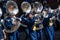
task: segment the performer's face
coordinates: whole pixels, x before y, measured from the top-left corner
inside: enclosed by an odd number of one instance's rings
[[[33,15],[31,14],[29,14],[29,18],[32,19],[33,17]]]
[[[26,10],[28,9],[28,6],[25,4],[24,3],[23,9]]]
[[[47,11],[43,11],[42,15],[46,15],[47,13]]]
[[[9,5],[8,8],[9,13],[11,11],[13,11],[13,7],[14,9],[13,5]]]

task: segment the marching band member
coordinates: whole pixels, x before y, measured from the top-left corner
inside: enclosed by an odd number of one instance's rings
[[[43,11],[43,15],[44,19],[43,21],[44,31],[46,35],[47,40],[55,40],[54,37],[54,27],[53,23],[52,19],[53,21],[52,17],[53,13],[49,13],[47,12],[48,10],[47,9]]]
[[[43,33],[42,32],[43,26],[42,21],[43,23],[43,16],[37,13],[38,14],[34,14],[35,18],[36,16],[35,22],[36,20],[36,28],[37,36],[37,40],[43,40]],[[35,13],[35,12],[34,11],[34,13]]]
[[[30,12],[27,16],[28,20],[28,24],[29,32],[30,40],[37,40],[36,28],[35,18]]]
[[[20,40],[20,30],[19,32],[20,28],[18,28],[16,32],[16,37],[17,39],[15,40]],[[20,22],[21,20],[20,19],[16,17],[17,18],[14,17],[16,20]],[[14,24],[16,23],[14,22],[13,22]]]
[[[42,31],[43,27],[42,20],[41,18],[39,19],[40,18],[36,19],[37,23],[36,26],[37,24],[36,28],[37,34],[37,40],[43,40],[43,35]],[[39,14],[38,13],[38,15],[39,15]],[[41,20],[40,21],[40,19],[41,19]]]
[[[29,3],[25,1],[23,3],[22,1],[21,7],[24,13],[22,17],[21,16],[22,21],[22,25],[23,23],[24,25],[25,26],[21,25],[26,28],[25,30],[26,36],[25,40],[30,40],[30,35],[29,34],[30,30],[29,32],[28,21],[29,21],[27,17],[27,16],[30,12],[31,11],[31,7],[30,3]]]
[[[6,29],[8,31],[8,30],[11,30],[11,28],[13,28],[14,26],[16,26],[15,28],[17,28],[18,24],[17,24],[18,21],[16,16],[15,16],[17,13],[18,11],[16,7],[17,7],[16,3],[14,1],[9,1],[7,2],[6,7],[8,8],[6,10],[7,10],[7,13],[6,14],[7,14],[6,17],[4,18],[4,27],[5,27],[5,30],[4,31],[5,31],[6,38],[7,40],[17,40],[17,36],[16,35],[18,35],[17,33],[18,33],[17,31],[11,32],[11,33],[6,32]],[[14,9],[14,8],[16,8]],[[17,21],[17,22],[16,21]],[[13,30],[12,31],[13,31]],[[20,37],[20,36],[19,37]],[[19,39],[20,40],[20,39]]]
[[[29,40],[29,30],[27,26],[28,24],[27,20],[28,22],[28,20],[25,14],[23,14],[21,18],[21,24],[22,22],[21,27],[22,25],[25,29],[26,36],[25,39],[26,40],[28,39]]]
[[[8,30],[9,29],[12,27],[12,22],[11,15],[8,14],[6,18],[5,17],[4,22],[5,28],[6,26]],[[12,33],[5,33],[6,37],[7,40],[16,40],[16,32]]]
[[[27,40],[28,37],[28,40],[37,40],[37,37],[36,30],[34,22],[35,22],[35,17],[32,17],[34,16],[30,13],[26,14],[28,15],[22,17],[22,25],[23,23],[22,27],[24,25],[25,28],[26,26],[25,33],[27,34],[27,38],[24,40]],[[33,27],[34,24],[34,29]]]
[[[28,15],[22,17],[22,23],[23,25],[22,26],[26,27],[25,32],[27,35],[28,39],[29,40],[37,40],[36,28],[34,27],[33,29],[33,24],[35,26],[34,22],[35,20],[35,16],[33,19],[33,15],[30,13],[26,14]],[[27,40],[27,38],[25,39],[26,40]]]
[[[43,17],[41,13],[42,9],[43,9],[43,5],[40,3],[36,1],[32,10],[33,12],[34,10],[34,15],[36,18],[36,28],[37,36],[37,40],[43,40],[43,36],[42,32],[43,26],[42,21],[43,23]]]

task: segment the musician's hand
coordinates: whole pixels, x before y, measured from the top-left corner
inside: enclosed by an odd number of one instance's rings
[[[2,30],[2,31],[4,35],[4,40],[6,40],[7,39],[5,31],[5,29]]]
[[[52,18],[49,19],[52,20]]]
[[[14,19],[16,19],[16,16],[13,16]]]
[[[26,27],[28,26],[24,24],[20,24],[22,25],[21,26]]]
[[[5,34],[4,36],[4,40],[8,39],[7,38]]]
[[[24,25],[24,27],[27,27],[27,25]]]

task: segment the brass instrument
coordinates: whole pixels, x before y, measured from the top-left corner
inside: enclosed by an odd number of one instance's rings
[[[9,0],[8,2],[7,0],[6,7],[6,12],[10,14],[11,15],[16,15],[19,11],[18,7],[16,3],[16,2]]]
[[[51,9],[51,8],[49,8],[49,13],[52,13],[53,16],[52,16],[52,18],[49,18],[49,26],[51,27],[51,26],[53,26],[53,20],[55,20],[55,11],[56,11],[56,9]],[[53,18],[54,17],[54,18]]]
[[[17,2],[15,2],[11,0],[9,0],[8,2],[7,0],[6,6],[7,14],[9,14],[11,16],[12,22],[13,25],[12,25],[11,29],[6,30],[8,29],[6,29],[7,27],[6,28],[4,23],[3,26],[4,24],[4,28],[5,32],[9,33],[13,33],[13,32],[17,31],[20,26],[20,22],[15,19],[18,18],[14,15],[18,14],[19,10],[18,11],[18,7],[16,3]],[[7,16],[6,15],[6,17],[7,17]],[[9,20],[8,19],[8,21],[9,21]],[[5,24],[5,21],[4,22]],[[14,23],[13,24],[13,22],[14,22]]]
[[[37,2],[36,1],[33,5],[34,11],[37,13],[41,13],[41,12],[43,9],[43,5],[41,3]]]
[[[25,1],[21,3],[21,7],[23,12],[28,13],[32,12],[31,11],[31,7],[30,3],[29,3]]]
[[[42,29],[43,28],[43,24],[41,23],[38,28],[37,26],[36,28],[36,26],[39,22],[39,19],[36,19],[34,23],[33,30],[33,31]]]
[[[36,29],[36,22],[34,22],[34,25],[32,30],[35,31]]]
[[[57,19],[60,23],[60,4],[57,9]]]
[[[20,26],[20,22],[16,20],[15,19],[15,23],[17,23],[12,25],[11,29],[9,29],[7,30],[5,26],[4,28],[6,29],[4,29],[6,33],[12,33],[16,31],[17,31]]]
[[[56,9],[51,9],[49,6],[48,11],[49,13],[53,13],[55,10]]]
[[[54,25],[53,24],[52,18],[50,18],[49,23],[49,25],[50,27]]]

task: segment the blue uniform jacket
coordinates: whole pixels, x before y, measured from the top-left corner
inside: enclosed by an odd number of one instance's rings
[[[36,18],[34,16],[33,19],[30,19],[24,16],[22,18],[22,23],[28,26],[28,27],[30,30],[33,26]]]
[[[44,27],[49,26],[49,22],[50,20],[49,19],[54,15],[52,13],[48,13],[48,17],[46,18],[44,18],[43,23],[43,25]]]
[[[6,29],[10,29],[12,26],[12,19],[7,17],[4,19],[4,24]]]

